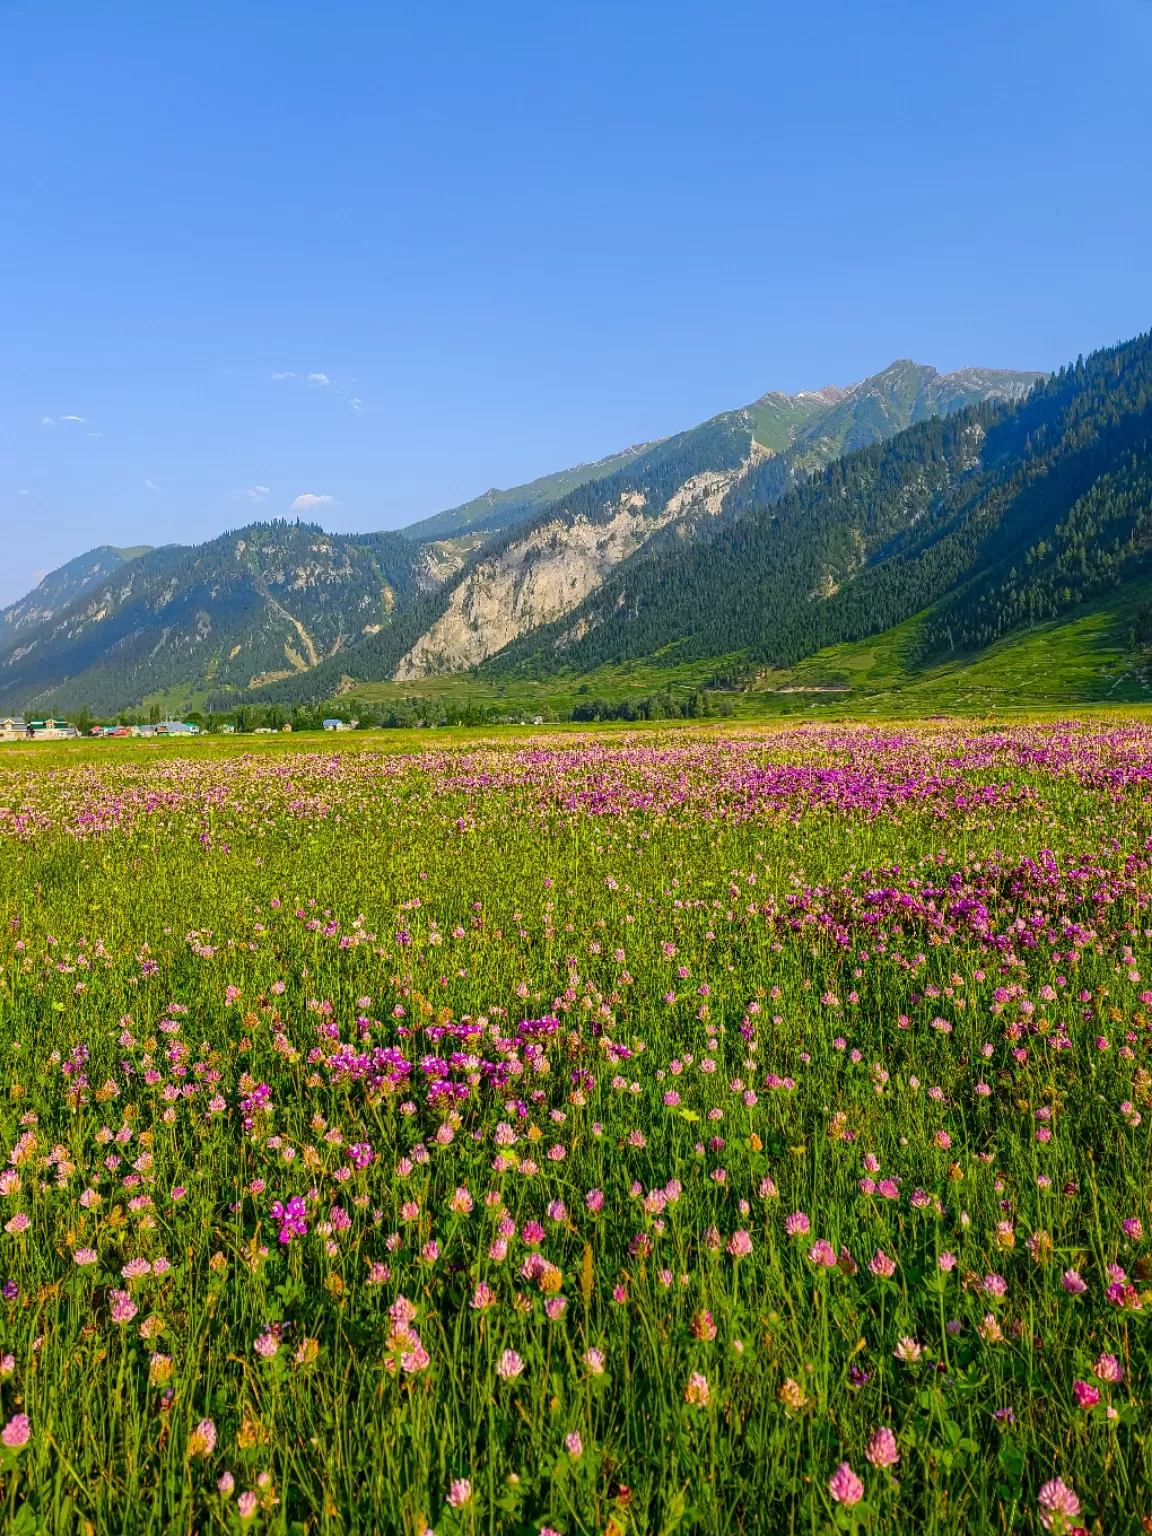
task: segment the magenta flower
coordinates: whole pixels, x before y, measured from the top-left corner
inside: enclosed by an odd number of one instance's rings
[[[1115,1355],[1108,1353],[1101,1353],[1093,1368],[1094,1374],[1101,1380],[1111,1384],[1118,1384],[1122,1382],[1124,1377],[1123,1367]]]
[[[31,1424],[28,1415],[19,1412],[9,1420],[0,1433],[0,1438],[6,1448],[13,1449],[19,1449],[26,1445],[31,1435]]]
[[[1067,1519],[1080,1513],[1080,1501],[1073,1490],[1058,1477],[1044,1484],[1038,1494],[1038,1505],[1041,1523],[1046,1530],[1065,1531]]]
[[[498,1298],[496,1293],[488,1283],[481,1281],[476,1288],[469,1303],[472,1310],[483,1311],[497,1304]]]
[[[125,1324],[131,1321],[137,1314],[138,1309],[127,1292],[115,1289],[109,1292],[112,1303],[110,1311],[111,1320],[118,1324]]]
[[[189,1438],[188,1453],[189,1457],[208,1457],[215,1449],[217,1434],[214,1422],[210,1419],[202,1419]]]
[[[836,1251],[826,1239],[818,1239],[809,1250],[807,1256],[810,1262],[819,1267],[833,1268],[838,1264]]]
[[[882,1249],[878,1248],[869,1264],[870,1272],[879,1278],[890,1278],[895,1272],[897,1266],[895,1261],[885,1253]]]
[[[796,1211],[788,1216],[785,1221],[785,1230],[788,1236],[806,1235],[810,1229],[810,1221],[807,1215],[802,1211]]]
[[[518,1378],[524,1370],[524,1360],[513,1350],[505,1348],[496,1367],[497,1375],[503,1380],[509,1381]]]
[[[866,1451],[866,1457],[873,1466],[879,1469],[889,1468],[898,1464],[900,1458],[895,1435],[891,1428],[884,1426],[875,1430],[869,1439]]]
[[[472,1496],[472,1486],[469,1479],[460,1478],[452,1481],[447,1496],[447,1501],[450,1506],[457,1509],[462,1507],[468,1503]]]
[[[727,1245],[727,1251],[730,1256],[738,1259],[749,1255],[752,1251],[752,1241],[749,1233],[742,1228],[732,1234]]]
[[[567,1434],[565,1438],[565,1448],[569,1457],[573,1459],[579,1459],[583,1453],[582,1437],[579,1432],[573,1431]]]
[[[1086,1382],[1077,1380],[1073,1382],[1072,1389],[1078,1407],[1088,1409],[1097,1405],[1101,1398],[1099,1389]]]
[[[863,1481],[855,1474],[848,1462],[842,1462],[829,1480],[828,1487],[833,1500],[848,1507],[854,1506],[862,1500],[865,1492]]]
[[[1075,1269],[1064,1272],[1061,1278],[1061,1284],[1066,1293],[1073,1295],[1082,1295],[1088,1290],[1087,1284]]]

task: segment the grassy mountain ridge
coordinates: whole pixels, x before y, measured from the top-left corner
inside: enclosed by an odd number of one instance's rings
[[[538,478],[531,482],[505,490],[491,489],[468,502],[418,521],[399,530],[404,536],[417,542],[426,542],[454,537],[467,531],[498,532],[529,520],[547,505],[589,480],[600,479],[626,466],[656,446],[655,441],[635,445],[597,461],[582,464]]]

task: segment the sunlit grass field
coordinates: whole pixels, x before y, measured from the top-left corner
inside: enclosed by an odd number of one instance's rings
[[[1152,1072],[1152,730],[1138,722],[1095,721],[532,733],[390,732],[355,738],[17,747],[0,754],[0,1048],[5,1066],[0,1194],[0,1529],[31,1533],[200,1531],[474,1533],[1134,1531],[1152,1514],[1149,1379]]]

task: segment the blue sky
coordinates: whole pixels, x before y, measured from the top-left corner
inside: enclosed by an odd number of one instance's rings
[[[854,381],[902,355],[937,364],[1044,368],[1152,325],[1152,0],[871,0],[536,4],[389,4],[387,0],[198,0],[194,6],[80,0],[0,0],[0,356],[0,602],[20,595],[42,571],[97,543],[194,541],[316,497],[312,516],[340,532],[396,526],[469,497],[687,426],[766,391]]]

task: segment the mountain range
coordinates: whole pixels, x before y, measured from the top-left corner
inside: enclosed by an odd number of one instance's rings
[[[1138,459],[1147,423],[1142,338],[1055,375],[971,368],[947,375],[905,360],[854,386],[788,394],[773,392],[682,433],[467,503],[396,532],[338,535],[307,524],[258,523],[199,545],[128,551],[101,546],[46,577],[32,594],[0,613],[0,708],[62,713],[83,706],[107,715],[173,691],[212,697],[215,708],[242,702],[317,702],[376,678],[411,684],[435,675],[480,670],[482,676],[548,676],[633,658],[745,657],[749,665],[778,665],[939,604],[929,629],[933,645],[983,645],[1008,624],[1065,600],[1053,594],[1124,572],[1094,549],[1107,506],[1142,495]],[[1074,511],[1086,555],[1075,573],[1065,523]],[[1006,557],[1040,547],[1022,576]],[[1095,513],[1076,510],[1093,490]]]

